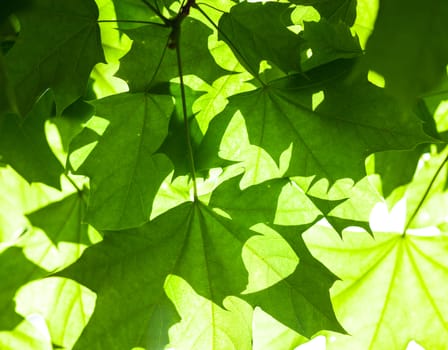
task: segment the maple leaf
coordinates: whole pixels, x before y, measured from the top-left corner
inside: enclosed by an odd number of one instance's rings
[[[292,155],[286,175],[314,176],[327,179],[332,183],[338,179],[346,177],[360,179],[364,174],[364,159],[370,153],[388,149],[405,149],[414,147],[419,139],[421,143],[430,141],[429,137],[424,133],[419,119],[413,115],[405,115],[395,101],[386,95],[384,91],[365,81],[349,84],[341,80],[341,73],[347,70],[346,63],[336,62],[324,67],[328,70],[337,67],[334,79],[320,81],[323,71],[319,70],[310,73],[307,78],[295,76],[275,81],[264,87],[231,97],[230,102],[226,109],[213,120],[203,142],[204,149],[218,153],[222,136],[234,115],[239,114],[245,119],[250,143],[263,148],[278,162],[282,153],[292,146]],[[315,94],[322,94],[323,100],[312,102]],[[314,137],[317,132],[321,137]]]
[[[446,165],[446,151],[431,159],[426,165],[417,172],[413,180],[406,186],[401,198],[389,211],[384,202],[379,202],[372,212],[372,226],[374,237],[359,234],[348,229],[343,232],[343,241],[327,228],[316,226],[305,234],[305,239],[313,254],[340,277],[341,281],[336,282],[332,290],[332,298],[336,313],[342,324],[353,337],[336,336],[327,346],[332,349],[359,347],[366,348],[376,348],[386,346],[396,349],[404,348],[412,339],[433,349],[444,349],[448,341],[446,334],[446,304],[444,299],[448,289],[443,282],[448,278],[448,261],[446,257],[447,237],[444,228],[438,228],[439,220],[433,215],[441,205],[445,207],[447,202],[446,194],[434,190],[443,187],[445,175],[441,176],[441,171]],[[364,312],[361,307],[369,303],[369,313]],[[421,191],[422,186],[427,187],[428,191]],[[428,189],[428,177],[432,179]]]
[[[27,319],[12,331],[10,339],[0,339],[0,344],[4,349],[23,348],[48,348],[50,341],[55,349],[71,349],[81,333],[93,311],[95,304],[95,294],[86,288],[73,281],[63,278],[49,277],[32,282],[21,288],[15,297],[18,312]],[[34,326],[38,321],[41,325],[41,331],[48,331],[52,338],[43,338],[41,333]],[[39,298],[39,303],[34,302],[37,294]]]
[[[38,210],[27,215],[28,218],[33,226],[38,227],[44,231],[45,233],[55,245],[61,242],[72,242],[87,245],[91,244],[88,234],[88,224],[81,222],[84,220],[86,209],[86,204],[83,200],[82,195],[75,193],[58,202],[54,202]]]
[[[258,76],[260,61],[265,60],[274,64],[285,73],[295,72],[300,71],[299,64],[299,49],[302,42],[299,36],[288,30],[287,25],[293,24],[290,18],[293,9],[287,4],[269,2],[264,4],[260,3],[255,4],[251,4],[243,2],[231,8],[230,12],[222,16],[219,23],[219,37],[226,42],[233,51],[242,65],[246,67],[253,75]]]
[[[26,283],[35,279],[41,278],[45,275],[45,271],[38,266],[30,262],[23,253],[21,249],[17,247],[10,247],[2,252],[0,256],[0,276],[3,282],[0,288],[0,308],[1,312],[0,321],[0,329],[5,330],[14,328],[21,320],[21,318],[15,311],[15,305],[13,298],[17,290]]]
[[[63,171],[63,168],[51,150],[46,139],[44,127],[45,122],[52,114],[54,103],[51,94],[46,93],[34,107],[26,119],[20,119],[16,114],[8,114],[0,120],[0,154],[3,160],[7,162],[29,182],[43,182],[54,187],[60,187],[59,178]],[[41,166],[45,163],[45,167]]]
[[[107,339],[108,327],[101,320],[112,305],[116,305],[121,299],[120,306],[110,320],[112,326],[119,316],[128,319],[127,326],[122,328],[122,334],[114,338],[116,346],[147,346],[146,341],[157,341],[153,334],[159,327],[170,327],[169,323],[154,323],[159,312],[162,320],[175,320],[174,316],[165,316],[163,312],[171,315],[170,305],[163,290],[166,277],[171,274],[181,277],[200,295],[217,304],[210,311],[220,313],[219,306],[225,298],[243,292],[248,282],[248,272],[243,264],[242,251],[247,240],[258,233],[247,228],[247,224],[237,215],[233,221],[215,213],[211,208],[199,203],[185,203],[161,215],[142,227],[121,232],[108,232],[103,242],[87,250],[82,259],[59,274],[76,280],[98,293],[97,309],[79,344],[79,349],[95,340],[112,346]],[[240,296],[255,306],[260,306],[274,313],[274,316],[300,332],[310,335],[323,327],[327,329],[340,329],[332,313],[327,290],[335,278],[308,253],[300,239],[296,227],[278,229],[293,248],[290,254],[297,254],[301,262],[298,269],[287,280],[282,280],[282,267],[266,255],[260,262],[277,277],[267,279],[270,289]],[[284,295],[293,295],[289,301],[294,305],[290,313],[273,312],[276,298],[272,299],[272,295]],[[257,255],[272,254],[268,248],[264,254],[259,245],[253,242],[249,247],[245,262]],[[315,316],[298,316],[293,310],[305,308]],[[231,318],[219,326],[223,332],[229,325]],[[137,289],[143,292],[139,297],[130,295]],[[150,314],[137,311],[144,305]],[[128,255],[133,251],[134,258],[130,260]],[[210,205],[217,205],[213,197]],[[246,195],[254,197],[253,190]],[[96,265],[96,270],[87,267]],[[121,240],[124,233],[127,240]],[[134,334],[130,338],[124,334]],[[272,206],[270,211],[276,211]]]
[[[315,22],[305,22],[303,31],[301,36],[306,42],[303,46],[302,51],[305,51],[305,55],[310,54],[311,56],[301,63],[302,70],[306,71],[338,59],[348,59],[362,56],[362,52],[357,37],[352,35],[348,26],[342,22],[334,24],[323,19],[317,23]]]
[[[334,1],[322,0],[291,0],[291,3],[295,3],[295,4],[312,6],[317,9],[321,16],[333,22],[337,22],[341,20],[345,22],[349,25],[352,25],[357,15],[356,11],[357,1],[355,0],[338,0]]]
[[[22,115],[26,115],[39,96],[48,88],[52,88],[54,94],[58,112],[60,112],[84,93],[89,75],[94,64],[104,60],[98,28],[96,21],[98,10],[94,2],[90,0],[57,2],[50,0],[32,1],[32,7],[26,8],[18,14],[21,25],[20,35],[16,43],[6,56],[6,67],[11,86],[15,92],[17,107]],[[47,33],[52,33],[51,37]]]
[[[0,118],[5,118],[1,116],[7,113],[8,112],[13,112],[13,97],[11,91],[10,92],[9,82],[6,75],[6,71],[4,65],[4,59],[2,54],[0,52],[0,84],[4,87],[1,91],[0,93]]]
[[[315,237],[308,241],[314,254],[345,281],[335,286],[332,297],[338,317],[348,332],[355,335],[347,338],[342,337],[337,340],[332,348],[360,346],[375,348],[389,345],[392,341],[396,349],[404,348],[412,338],[433,349],[443,349],[448,341],[446,337],[446,320],[443,315],[447,313],[443,296],[448,292],[441,282],[448,278],[448,263],[444,257],[447,243],[446,237],[421,237],[409,235],[405,238],[396,233],[375,233],[375,240],[368,237],[360,237],[359,233],[345,233],[343,242],[323,231],[319,234],[314,230]],[[368,303],[370,312],[366,313],[361,310]],[[401,327],[404,323],[408,327]]]
[[[122,19],[140,21],[144,20],[148,21],[157,22],[162,24],[163,22],[156,12],[161,12],[163,8],[166,10],[168,9],[170,5],[176,2],[176,0],[165,0],[161,3],[157,1],[151,0],[147,0],[147,4],[143,1],[139,0],[108,0],[113,3],[115,10],[117,14],[117,18]],[[117,22],[119,28],[126,29],[133,28],[141,25],[137,23],[121,22]],[[148,6],[148,2],[152,7]]]
[[[321,218],[321,214],[308,198],[296,187],[291,187],[288,182],[282,179],[268,181],[241,191],[238,186],[240,177],[228,181],[216,189],[210,201],[209,205],[221,208],[231,215],[233,219],[249,227],[260,223],[267,224],[266,228],[261,228],[261,232],[269,235],[271,228],[284,239],[274,241],[271,236],[269,243],[271,248],[267,249],[260,245],[255,245],[251,248],[262,256],[264,270],[269,272],[265,274],[272,276],[267,278],[265,287],[260,290],[253,290],[242,297],[252,305],[260,307],[270,315],[297,332],[309,337],[314,334],[317,329],[336,329],[342,331],[331,310],[328,298],[328,290],[336,278],[328,270],[310,255],[301,237],[301,233],[310,227]],[[286,242],[288,247],[292,248],[293,254],[299,258],[299,265],[293,267],[288,277],[271,277],[281,275],[280,271],[284,269],[285,264],[284,260],[288,259],[288,249],[283,246],[277,251],[273,251],[275,246],[281,246],[280,242]],[[308,319],[297,318],[298,310],[307,310]],[[294,216],[301,216],[299,222],[309,222],[300,226],[294,226]],[[257,274],[255,285],[263,284],[261,274]],[[281,310],[273,300],[284,300],[283,306]],[[282,265],[278,266],[275,260],[279,256],[283,257]],[[278,201],[269,200],[269,198],[278,198]]]
[[[312,337],[311,348],[327,337],[329,348],[403,348],[412,340],[432,349],[446,349],[446,289],[442,281],[447,279],[446,205],[447,151],[441,141],[447,129],[445,83],[428,92],[445,75],[446,53],[444,20],[448,7],[434,0],[427,4],[357,0],[294,0],[287,2],[256,2],[172,0],[22,0],[4,6],[0,15],[0,273],[3,282],[0,288],[0,347],[7,349],[125,349],[139,347],[151,349],[293,349]],[[377,214],[386,203],[392,208],[392,217]]]
[[[448,46],[444,43],[439,41],[440,38],[445,37],[448,33],[444,23],[448,15],[448,5],[442,1],[434,0],[422,6],[419,1],[397,1],[382,4],[378,13],[375,28],[367,44],[366,51],[365,64],[385,77],[387,89],[405,103],[414,103],[417,96],[435,87],[446,74],[445,67],[448,61]]]
[[[133,41],[133,45],[129,53],[122,58],[120,67],[117,76],[128,82],[131,91],[147,91],[151,88],[179,76],[176,51],[168,47],[171,39],[171,28],[152,24],[124,31]],[[182,54],[182,70],[184,75],[194,74],[205,81],[212,82],[227,72],[217,65],[208,48],[208,36],[213,32],[202,23],[196,20],[188,18],[182,24],[179,43]]]
[[[169,96],[139,93],[133,94],[125,93],[104,98],[95,102],[96,114],[110,123],[98,141],[97,145],[76,172],[87,175],[91,178],[91,197],[87,214],[87,218],[93,226],[103,229],[116,229],[137,226],[148,221],[154,197],[160,185],[171,170],[171,162],[165,155],[156,153],[166,136],[170,116],[173,109],[173,102]],[[91,143],[92,130],[87,129],[76,138],[76,144],[81,145]]]
[[[159,347],[167,343],[167,330],[176,320],[176,313],[162,288],[168,273],[183,276],[202,295],[213,300],[221,302],[224,297],[243,291],[247,277],[240,254],[243,243],[249,236],[249,232],[237,230],[231,221],[219,216],[201,205],[186,203],[160,216],[153,221],[139,228],[129,230],[124,233],[112,232],[106,235],[103,242],[89,249],[79,261],[64,271],[60,275],[72,278],[98,293],[97,305],[93,316],[75,348],[83,348],[87,344],[97,343],[115,349],[137,346]],[[118,320],[126,320],[119,329],[112,334],[110,330]],[[108,321],[104,322],[106,314]]]

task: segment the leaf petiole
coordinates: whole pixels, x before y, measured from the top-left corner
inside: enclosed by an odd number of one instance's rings
[[[66,179],[67,179],[77,192],[78,194],[85,203],[87,204],[87,200],[86,200],[84,191],[79,187],[75,181],[71,178],[67,172],[64,172],[63,174]]]
[[[415,218],[425,201],[428,196],[431,189],[434,184],[435,181],[445,165],[448,161],[448,156],[447,156],[440,165],[435,173],[432,178],[428,186],[419,202],[417,206],[410,217],[403,231],[402,236],[403,238],[406,234],[406,232]]]
[[[188,119],[186,99],[184,83],[183,76],[181,55],[179,41],[180,31],[180,27],[176,34],[175,43],[174,41],[175,46],[177,61],[178,70],[180,81],[180,86],[182,105],[182,109],[184,125],[187,143],[188,156],[190,165],[190,170],[192,175],[193,187],[193,197],[195,202],[198,198],[198,194],[196,180],[196,171],[191,140],[189,123]]]
[[[126,20],[116,19],[114,20],[97,20],[97,23],[131,23],[144,24],[148,24],[166,27],[167,26],[166,24],[158,23],[150,21],[140,20]]]

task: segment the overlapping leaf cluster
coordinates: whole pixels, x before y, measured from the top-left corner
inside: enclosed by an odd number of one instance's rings
[[[446,208],[444,132],[445,67],[448,61],[444,21],[448,18],[448,6],[441,1],[380,3],[364,0],[254,2],[173,0],[21,0],[1,15],[0,98],[0,271],[0,347],[7,349],[134,349],[292,349],[322,330],[352,335],[330,335],[329,348],[403,349],[412,339],[435,350],[448,347],[445,294],[448,276],[446,215],[439,208]],[[416,299],[423,303],[420,309],[408,307]]]

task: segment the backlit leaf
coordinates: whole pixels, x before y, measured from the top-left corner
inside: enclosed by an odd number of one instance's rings
[[[153,199],[160,185],[171,170],[171,163],[165,155],[156,153],[166,136],[170,115],[173,109],[173,104],[170,96],[144,94],[144,93],[131,94],[125,93],[98,100],[95,104],[97,115],[105,119],[110,123],[99,140],[97,145],[86,160],[76,172],[87,175],[91,178],[91,197],[88,209],[87,220],[97,228],[106,229],[116,229],[137,226],[149,220]],[[90,134],[88,129],[77,138],[88,138]]]
[[[253,74],[258,75],[260,62],[264,60],[274,64],[285,73],[297,72],[300,71],[299,64],[300,60],[299,49],[302,42],[299,37],[286,27],[293,24],[290,17],[293,9],[287,4],[272,2],[252,4],[244,2],[232,7],[229,14],[224,14],[219,21],[220,39],[226,42],[243,65]]]
[[[233,96],[224,112],[213,120],[204,141],[204,148],[219,147],[219,140],[234,115],[240,115],[245,119],[250,142],[263,148],[278,162],[281,154],[292,145],[292,155],[287,175],[295,175],[324,177],[332,183],[339,178],[348,177],[359,179],[364,173],[364,159],[370,153],[386,149],[403,149],[415,147],[416,141],[427,142],[431,140],[423,133],[420,121],[412,115],[406,115],[395,101],[386,95],[383,90],[363,81],[352,84],[344,83],[339,76],[347,67],[338,63],[335,67],[343,71],[335,73],[339,80],[312,83],[312,78],[297,77],[278,80],[263,88]],[[316,95],[321,95],[321,101],[313,100]],[[316,75],[322,72],[317,70]]]
[[[27,259],[20,248],[12,247],[0,253],[0,278],[3,282],[0,286],[0,330],[6,330],[14,328],[22,319],[19,315],[15,313],[15,303],[13,299],[16,292],[21,286],[35,279],[40,278],[45,275],[45,271],[32,263]]]

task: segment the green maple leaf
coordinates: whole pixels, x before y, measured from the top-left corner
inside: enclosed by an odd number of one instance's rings
[[[190,167],[188,159],[186,156],[186,148],[189,142],[184,130],[185,126],[183,118],[182,103],[175,103],[175,110],[171,118],[167,136],[159,151],[167,155],[174,164],[175,171],[173,175],[174,177],[190,173]],[[193,152],[195,152],[202,139],[203,136],[200,130],[196,119],[192,110],[191,102],[195,101],[200,96],[204,93],[196,91],[185,86],[184,88],[187,99],[187,105],[188,121],[191,135],[190,138],[192,144]],[[172,95],[177,101],[181,101],[179,84],[172,84],[170,90]]]
[[[293,273],[272,286],[263,290],[245,295],[244,299],[255,306],[259,306],[265,311],[288,327],[309,338],[319,330],[325,329],[345,333],[344,329],[340,325],[334,313],[332,305],[329,299],[329,289],[336,279],[336,276],[310,254],[300,234],[311,225],[304,225],[304,227],[274,227],[289,244],[300,259],[299,263]],[[277,300],[283,300],[279,304]]]
[[[19,288],[26,283],[35,279],[42,278],[45,273],[45,271],[29,261],[25,256],[20,248],[16,247],[11,247],[1,252],[0,257],[0,277],[2,281],[0,288],[0,330],[13,329],[22,319],[15,311],[15,303],[13,300],[14,295]]]
[[[417,147],[416,149],[403,151],[388,151],[375,154],[375,172],[381,175],[383,194],[385,198],[390,195],[394,189],[411,181],[414,174],[421,155],[424,148],[422,147]]]
[[[63,172],[63,168],[52,152],[47,142],[44,128],[45,120],[52,116],[54,103],[50,93],[43,95],[25,119],[20,119],[16,114],[8,114],[0,120],[0,154],[4,162],[9,164],[29,182],[42,182],[54,187],[60,187],[59,180],[60,176]]]
[[[427,2],[423,5],[417,0],[403,1],[381,2],[381,6],[379,11],[374,30],[367,44],[365,63],[372,69],[384,76],[387,89],[406,103],[412,102],[418,96],[434,87],[446,74],[445,67],[448,62],[448,46],[443,39],[448,33],[445,22],[448,17],[448,4],[443,1],[435,0]]]
[[[82,259],[60,274],[72,278],[95,291],[98,295],[97,308],[77,347],[81,348],[93,342],[114,348],[137,346],[148,346],[146,342],[155,342],[154,333],[169,326],[175,319],[163,289],[166,277],[171,274],[181,277],[200,295],[217,304],[210,308],[212,314],[221,315],[220,305],[227,296],[239,296],[248,283],[252,293],[240,295],[254,306],[259,306],[272,312],[274,316],[289,326],[309,336],[322,328],[341,330],[331,309],[328,296],[328,290],[335,277],[310,255],[300,238],[297,227],[275,227],[287,241],[274,233],[277,241],[272,241],[272,233],[259,234],[246,228],[247,223],[236,216],[236,220],[231,220],[218,214],[209,207],[199,203],[185,203],[163,214],[142,227],[120,232],[108,232],[103,242],[87,250]],[[284,265],[276,261],[275,254],[282,254],[288,260],[288,254],[297,255],[300,262],[295,272],[284,280]],[[262,264],[268,275],[261,279],[271,287],[260,291],[260,281],[248,276],[245,264],[254,273],[253,263]],[[114,339],[114,347],[108,339],[108,325],[103,323],[106,316],[111,327],[118,317],[127,320],[127,324]],[[212,327],[218,327],[220,332],[233,334],[232,316],[220,316]],[[283,298],[287,296],[286,310],[293,305],[288,313],[274,312],[274,308],[279,306],[273,295]],[[157,312],[158,317],[168,322],[161,324],[155,322]],[[143,314],[137,311],[143,304],[148,311]],[[276,253],[272,252],[274,242],[280,251]],[[305,315],[297,311],[304,308],[310,312]],[[209,341],[215,342],[222,335],[217,335]],[[120,305],[117,310],[111,310],[112,305]],[[211,205],[218,203],[212,197]],[[254,200],[254,193],[247,194]],[[289,243],[293,247],[285,250]],[[216,349],[225,349],[217,345]],[[243,246],[246,251],[242,256]],[[132,251],[133,258],[129,260]],[[188,319],[192,316],[184,315]]]
[[[393,232],[387,233],[375,233],[375,239],[363,236],[358,233],[345,233],[343,242],[323,229],[321,233],[311,232],[315,237],[307,240],[312,246],[312,252],[344,280],[334,287],[332,298],[337,315],[343,325],[352,336],[338,338],[328,349],[353,348],[353,347],[403,349],[412,338],[429,349],[445,349],[448,343],[446,335],[446,310],[445,296],[448,291],[444,283],[448,277],[448,262],[446,258],[446,246],[448,242],[445,234],[438,237],[433,236],[423,237],[409,235],[404,238],[399,234]],[[365,305],[369,305],[369,312],[364,311]]]
[[[163,22],[156,12],[162,13],[164,10],[167,11],[173,3],[177,2],[177,0],[146,0],[146,4],[143,0],[109,0],[113,2],[118,19],[122,19],[138,21],[143,21],[141,20],[156,22],[162,24]],[[141,25],[137,23],[131,23],[121,22],[117,25],[123,29],[134,28]]]
[[[9,349],[61,347],[79,349],[229,349],[294,348],[322,330],[344,333],[330,338],[328,348],[404,348],[411,339],[433,349],[447,348],[446,288],[442,281],[448,280],[447,235],[446,153],[439,144],[429,147],[446,129],[443,85],[435,96],[422,98],[414,110],[402,104],[428,90],[443,76],[448,54],[443,40],[448,7],[437,0],[424,4],[382,3],[374,29],[375,2],[350,0],[292,0],[288,2],[249,3],[226,0],[99,0],[95,1],[22,0],[1,9],[0,22],[14,10],[18,15],[10,19],[13,36],[0,55],[0,172],[3,196],[0,217],[0,312],[0,347]],[[51,151],[68,164],[59,192],[37,183],[38,191],[21,190],[26,182],[9,179],[9,164],[30,182],[41,182],[57,187],[64,170]],[[385,226],[388,216],[378,216],[378,202],[392,204],[402,226]],[[353,32],[360,33],[362,48],[373,29],[361,75],[351,74],[364,52]],[[40,334],[31,323],[36,313],[50,336]],[[379,80],[366,67],[385,76],[386,88],[378,88]],[[78,189],[82,176],[91,182],[87,189]],[[110,65],[93,65],[103,60],[103,46]],[[366,156],[384,150],[367,160],[368,177],[364,177]],[[89,224],[105,231],[101,238]],[[381,188],[388,196],[387,201],[378,194]],[[43,278],[49,270],[57,277]],[[29,223],[34,228],[23,233]]]
[[[68,0],[63,2],[48,0],[33,0],[31,4],[17,13],[21,28],[19,36],[15,44],[5,57],[7,74],[16,97],[17,108],[21,115],[26,115],[39,97],[46,89],[51,88],[54,94],[58,112],[60,112],[84,93],[91,70],[96,63],[104,60],[98,26],[96,22],[98,10],[93,0]]]
[[[87,216],[88,222],[99,229],[117,229],[137,226],[149,220],[153,200],[162,182],[172,169],[171,161],[164,155],[156,152],[166,137],[169,119],[173,109],[173,102],[169,96],[140,93],[134,94],[125,93],[104,98],[95,102],[96,114],[109,122],[104,134],[100,137],[96,146],[82,165],[77,169],[77,173],[88,175],[91,180],[91,194]],[[81,144],[93,142],[91,129],[86,129],[76,138],[76,143]]]
[[[71,242],[88,245],[91,243],[88,234],[88,225],[83,222],[86,210],[86,206],[81,194],[76,193],[67,197],[60,201],[52,203],[34,212],[27,215],[28,218],[33,226],[38,227],[43,230],[50,239],[52,243],[56,245],[61,242]]]
[[[296,72],[300,71],[300,58],[299,51],[302,40],[295,34],[286,27],[293,24],[290,17],[293,10],[288,4],[270,2],[262,4],[260,3],[249,3],[243,2],[231,8],[230,12],[223,15],[219,22],[219,38],[227,43],[241,63],[253,76],[258,76],[261,61],[266,60],[280,69],[285,73]]]
[[[356,10],[357,0],[337,0],[333,1],[329,0],[292,0],[289,2],[301,5],[305,5],[312,6],[317,9],[321,16],[333,22],[338,22],[341,20],[345,22],[349,25],[353,24],[357,15]]]
[[[242,116],[245,120],[250,142],[266,150],[276,162],[279,162],[281,154],[292,146],[292,155],[286,175],[314,176],[326,178],[332,183],[338,179],[346,177],[360,179],[364,174],[364,159],[370,153],[388,149],[405,149],[414,147],[419,142],[428,142],[432,139],[423,132],[421,122],[413,115],[406,115],[395,101],[386,95],[383,90],[363,80],[350,84],[341,81],[341,76],[347,69],[347,64],[337,61],[320,69],[310,72],[307,78],[296,76],[278,80],[256,90],[233,96],[224,112],[213,120],[203,142],[203,148],[208,152],[218,153],[220,140],[231,119],[237,114]],[[321,81],[321,74],[328,69],[339,69],[334,80]],[[321,100],[312,102],[321,93]],[[200,156],[207,158],[209,153]]]
[[[251,306],[240,299],[235,297],[227,297],[224,301],[222,306],[215,304],[206,298],[199,296],[189,284],[184,280],[177,276],[170,275],[167,281],[165,288],[167,294],[176,306],[177,311],[182,318],[180,322],[174,325],[170,330],[170,341],[168,348],[191,350],[198,349],[235,349],[248,350],[252,349],[251,342],[251,332],[252,310]],[[195,334],[193,337],[191,329],[195,329]]]
[[[401,198],[389,212],[385,203],[378,203],[372,213],[371,224],[374,233],[373,237],[349,230],[344,231],[342,240],[328,228],[316,226],[305,234],[305,239],[313,254],[341,278],[333,287],[332,298],[336,314],[352,337],[337,336],[328,344],[328,348],[380,348],[403,349],[412,339],[428,349],[445,349],[448,343],[445,295],[448,291],[445,282],[448,277],[448,261],[446,251],[448,244],[447,235],[443,227],[438,227],[441,222],[439,208],[446,208],[447,196],[443,189],[446,172],[446,149],[442,154],[436,155],[418,170],[412,182],[406,186]],[[362,309],[369,304],[369,313]]]
[[[120,349],[135,346],[143,346],[151,348],[159,348],[167,343],[167,330],[176,320],[175,312],[163,289],[164,282],[168,274],[173,273],[186,279],[202,295],[210,299],[222,301],[225,296],[243,291],[247,278],[241,257],[241,249],[250,232],[236,229],[235,224],[201,205],[186,203],[160,216],[153,221],[139,228],[122,232],[112,232],[107,234],[103,242],[87,250],[83,258],[61,274],[76,280],[90,288],[98,294],[96,310],[75,349],[94,344],[112,349]],[[118,320],[127,320],[120,328],[110,332]]]
[[[146,20],[150,21],[151,20],[156,21],[158,17],[156,15],[143,1],[139,0],[109,0],[113,3],[117,17],[117,18],[121,19],[132,20]],[[125,28],[134,26],[139,24],[125,23],[117,23],[121,28]],[[154,5],[154,1],[150,0],[149,2]]]
[[[300,64],[302,69],[306,71],[338,59],[346,59],[358,57],[362,55],[362,51],[357,37],[352,35],[349,28],[344,22],[332,23],[323,19],[317,23],[315,22],[305,22],[302,37],[306,42],[302,50],[310,49],[311,57]]]
[[[10,87],[9,88],[9,83],[4,65],[4,59],[2,53],[0,53],[0,84],[3,88],[0,92],[0,116],[3,114],[6,114],[6,112],[14,112],[14,107],[13,98]],[[0,118],[5,118],[4,117],[0,117]]]
[[[154,24],[123,31],[134,41],[130,52],[121,59],[120,69],[116,75],[128,82],[131,91],[146,91],[157,84],[166,83],[171,79],[179,76],[176,50],[169,47],[172,29],[168,27]],[[192,18],[187,18],[182,22],[179,45],[182,55],[182,70],[184,75],[193,74],[206,81],[212,82],[227,72],[217,65],[208,48],[208,36],[213,32],[202,23]]]
[[[16,303],[16,308],[27,320],[10,332],[10,337],[13,341],[8,342],[8,337],[0,337],[0,345],[6,349],[46,349],[49,347],[34,345],[30,339],[41,340],[48,344],[51,341],[54,345],[54,349],[71,349],[85,326],[94,309],[95,301],[95,296],[93,292],[73,281],[62,278],[51,277],[38,280],[28,284],[20,289],[15,297]],[[47,327],[52,339],[42,339],[42,335],[34,328],[33,324],[36,320],[40,321],[42,325],[41,331]],[[18,343],[21,339],[22,344],[16,345],[14,341]],[[39,296],[39,303],[35,302],[37,296]]]
[[[270,315],[297,332],[308,337],[312,335],[319,329],[330,329],[343,331],[333,313],[329,297],[328,290],[335,280],[335,276],[329,271],[309,253],[301,237],[301,233],[314,224],[321,216],[318,210],[302,192],[289,185],[288,181],[281,179],[268,181],[241,191],[238,186],[239,176],[223,184],[214,192],[209,205],[221,208],[230,214],[233,219],[249,227],[259,223],[266,223],[279,234],[293,251],[299,259],[299,263],[289,276],[277,278],[268,279],[269,287],[262,290],[246,294],[242,298],[254,306],[259,306]],[[275,263],[275,258],[282,257],[283,262],[288,259],[288,249],[283,246],[280,250],[272,253],[272,246],[279,245],[270,235],[270,250],[256,245],[252,248],[264,261],[264,268],[274,276],[279,274],[279,268]],[[299,227],[294,225],[291,219],[293,211],[298,222],[309,222]],[[273,223],[281,223],[289,226],[280,226]],[[253,285],[258,285],[258,281],[252,281]],[[278,201],[271,200],[278,197]],[[282,300],[281,304],[276,302]]]

